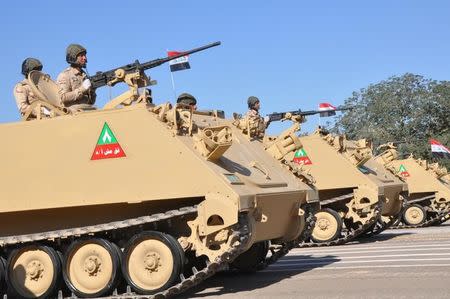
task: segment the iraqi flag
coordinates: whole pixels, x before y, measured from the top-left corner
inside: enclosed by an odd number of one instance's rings
[[[328,117],[336,115],[335,109],[336,111],[336,107],[328,103],[319,103],[320,118],[321,117]]]
[[[171,72],[173,72],[183,70],[190,69],[190,66],[188,60],[188,55],[186,55],[170,61],[169,62]],[[168,57],[172,57],[183,53],[184,52],[171,51],[167,51]]]
[[[448,159],[450,159],[450,150],[435,139],[430,139],[429,144],[430,142],[432,154],[433,157]]]

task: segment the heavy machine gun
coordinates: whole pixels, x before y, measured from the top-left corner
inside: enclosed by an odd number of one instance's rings
[[[133,63],[129,64],[116,68],[103,72],[98,72],[94,75],[89,77],[93,88],[95,89],[107,85],[112,86],[119,82],[122,82],[126,74],[133,73],[140,73],[142,74],[145,70],[153,68],[165,63],[179,58],[188,55],[198,52],[217,46],[222,43],[218,41],[210,44],[187,51],[178,54],[173,56],[151,60],[147,62],[141,63],[137,60]]]
[[[338,108],[327,110],[318,110],[302,111],[301,109],[293,111],[281,112],[282,113],[275,112],[267,115],[269,118],[269,122],[276,121],[284,120],[284,119],[293,117],[294,116],[300,116],[302,117],[311,115],[320,114],[321,117],[325,117],[335,115],[336,110],[337,111],[342,111],[351,110],[355,108],[353,107],[336,107]]]

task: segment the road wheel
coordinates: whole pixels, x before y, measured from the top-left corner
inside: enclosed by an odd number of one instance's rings
[[[80,240],[71,244],[66,253],[64,261],[63,274],[64,280],[68,288],[75,294],[80,297],[86,298],[99,297],[112,293],[118,282],[120,277],[120,260],[119,251],[116,246],[104,239],[89,239],[87,240]]]
[[[331,209],[327,208],[321,210],[315,214],[316,219],[315,226],[312,233],[311,238],[314,241],[319,243],[332,241],[339,237],[341,233],[343,221],[337,212]]]
[[[61,269],[61,261],[56,251],[50,247],[39,245],[29,245],[12,251],[8,259],[6,268],[7,272],[6,279],[9,290],[20,298],[48,298],[54,296],[59,286]]]
[[[426,218],[426,212],[423,207],[417,204],[413,204],[406,207],[403,213],[403,219],[406,225],[418,225],[424,222]]]
[[[122,264],[122,272],[125,279],[135,292],[146,295],[155,293],[168,288],[174,284],[183,270],[184,258],[184,253],[181,247],[175,239],[169,235],[160,232],[152,231],[147,231],[134,236],[125,247]]]
[[[267,255],[269,248],[269,244],[266,240],[262,242],[259,242],[254,244],[245,252],[240,255],[232,262],[231,266],[237,269],[242,272],[246,272],[250,273],[258,270],[258,266],[264,261]]]

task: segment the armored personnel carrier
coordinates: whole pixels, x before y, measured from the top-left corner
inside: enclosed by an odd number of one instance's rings
[[[427,166],[427,171],[430,173],[446,186],[450,189],[450,174],[447,169],[443,166],[439,165],[439,163],[428,163]]]
[[[427,168],[428,172],[435,176],[435,177],[449,189],[450,189],[450,174],[447,169],[443,166],[439,165],[439,163],[428,163]],[[450,219],[450,208],[449,206],[448,213],[445,213],[437,223],[438,224],[442,223]]]
[[[411,227],[419,227],[439,223],[448,219],[448,215],[450,211],[450,190],[448,183],[446,183],[446,176],[443,169],[434,164],[430,165],[427,161],[415,158],[411,155],[406,159],[398,159],[398,153],[396,147],[393,143],[389,143],[380,147],[385,150],[375,159],[384,165],[389,171],[397,176],[408,184],[408,194],[405,198],[403,213],[402,218],[403,223],[399,223],[402,227],[406,226]]]
[[[297,136],[300,129],[300,123],[304,121],[306,115],[320,113],[315,111],[299,112],[273,113],[273,120],[285,120],[292,121],[292,126],[276,137],[264,137],[264,146],[267,152],[300,180],[318,191],[321,209],[315,213],[316,220],[311,237],[312,242],[302,242],[299,246],[321,246],[341,244],[351,240],[376,223],[382,207],[384,187],[372,180],[355,168],[354,164],[341,155],[337,149],[324,137],[318,133],[307,136]],[[255,123],[248,116],[237,120],[236,125],[250,137],[261,136],[261,124]]]
[[[62,106],[55,83],[48,76],[36,71],[30,73],[28,79],[39,100],[29,110],[46,108],[31,121],[30,113],[25,114],[22,122],[2,124],[0,130],[5,145],[0,150],[4,174],[1,180],[0,277],[3,283],[0,292],[14,298],[52,298],[65,296],[123,298],[163,298],[180,293],[204,280],[233,262],[236,268],[248,268],[273,262],[297,243],[305,226],[305,203],[314,197],[314,192],[289,174],[261,148],[255,147],[239,135],[217,111],[197,112],[183,105],[166,103],[155,105],[149,102],[148,93],[140,90],[151,83],[142,66],[157,65],[169,60],[159,59],[154,63],[132,64],[96,75],[90,80],[100,88],[102,81],[110,86],[123,81],[129,85],[130,90],[112,100],[102,109],[85,105],[67,108]],[[265,258],[270,245],[272,256]],[[245,254],[245,261],[236,259]]]
[[[344,135],[336,136],[328,135],[327,139],[334,144],[340,147],[339,152],[355,165],[359,170],[377,184],[383,187],[384,194],[384,199],[382,211],[377,223],[370,227],[366,233],[370,235],[379,233],[394,224],[401,216],[403,203],[403,199],[408,193],[408,185],[386,169],[383,164],[376,160],[372,152],[372,145],[370,141],[366,139],[354,140],[348,140]]]

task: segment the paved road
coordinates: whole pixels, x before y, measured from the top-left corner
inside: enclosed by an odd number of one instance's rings
[[[437,227],[413,229],[388,230],[379,235],[363,241],[341,246],[321,248],[301,249],[294,249],[285,257],[265,270],[251,275],[245,275],[231,272],[218,274],[187,294],[185,298],[244,298],[248,299],[277,298],[416,298],[450,298],[450,222]]]

